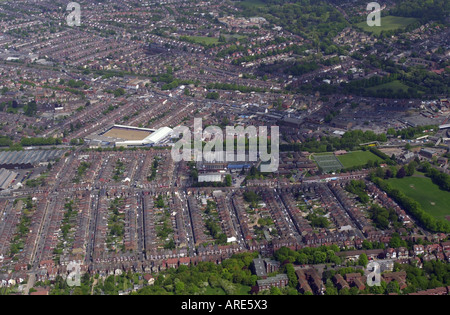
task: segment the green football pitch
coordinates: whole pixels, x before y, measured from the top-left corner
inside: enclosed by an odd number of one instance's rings
[[[365,31],[378,35],[383,31],[390,31],[394,30],[403,29],[409,25],[417,21],[417,19],[413,18],[400,17],[394,16],[386,16],[381,18],[381,26],[369,26],[366,21],[357,24],[357,26],[361,28]]]
[[[404,194],[420,203],[424,211],[429,213],[438,219],[444,219],[448,216],[450,216],[450,192],[444,191],[434,184],[430,178],[419,176],[415,176],[411,177],[407,177],[400,179],[390,179],[389,182],[391,186],[403,192]]]
[[[343,155],[337,157],[344,167],[345,168],[349,168],[357,166],[363,166],[367,164],[370,160],[374,162],[379,161],[377,162],[382,162],[383,160],[371,152],[369,151],[355,151],[357,152],[353,152]]]

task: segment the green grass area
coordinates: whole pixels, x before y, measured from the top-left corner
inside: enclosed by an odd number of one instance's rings
[[[201,36],[187,36],[190,40],[198,44],[205,45],[216,44],[219,42],[218,38],[213,37]]]
[[[217,287],[213,288],[209,286],[205,289],[204,295],[227,295],[225,291],[221,288]],[[234,284],[236,287],[236,295],[249,295],[251,290],[251,287],[240,284]]]
[[[326,173],[340,170],[344,168],[349,168],[366,165],[370,160],[374,162],[382,162],[383,160],[371,152],[369,151],[356,151],[343,155],[335,157],[333,153],[323,153],[313,154],[312,158],[322,169]]]
[[[333,153],[327,152],[318,152],[320,153],[315,153],[310,156],[311,157],[313,158],[317,156],[328,156],[333,155]]]
[[[242,40],[249,38],[247,36],[235,34],[232,35],[226,34],[224,35],[228,42],[229,41],[233,39]]]
[[[376,161],[380,162],[384,161],[382,159],[371,152],[369,151],[356,151],[358,152],[353,152],[340,156],[337,157],[344,167],[345,168],[349,168],[357,166],[362,166],[366,165],[371,159],[374,163]]]
[[[367,89],[367,90],[375,92],[377,92],[380,90],[386,89],[390,89],[395,93],[400,91],[407,92],[409,87],[398,80],[394,80],[394,81],[376,86],[368,88]]]
[[[236,295],[249,295],[251,290],[251,286],[239,285],[239,289],[237,291]]]
[[[245,7],[252,8],[260,8],[268,5],[264,2],[260,0],[243,0],[245,1],[236,2]]]
[[[205,291],[205,295],[226,295],[226,292],[221,288],[213,288],[209,286],[208,286]]]
[[[411,18],[392,16],[381,17],[381,26],[374,26],[372,27],[368,26],[367,21],[362,22],[357,24],[356,26],[362,29],[367,32],[373,33],[375,35],[379,35],[383,31],[389,31],[403,29],[410,25],[418,20],[415,18]]]
[[[407,177],[400,179],[390,179],[389,182],[393,188],[395,188],[403,192],[404,194],[420,203],[424,211],[428,212],[437,219],[445,219],[446,216],[450,215],[450,193],[442,190],[438,186],[434,184],[430,178],[423,177],[419,176]]]

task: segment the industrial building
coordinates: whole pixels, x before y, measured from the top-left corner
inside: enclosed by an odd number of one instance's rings
[[[222,182],[223,180],[223,174],[215,173],[213,174],[200,174],[198,178],[198,182],[200,183],[207,182]]]
[[[421,149],[420,153],[419,151],[419,155],[420,155],[429,159],[433,159],[431,158],[438,156],[438,153],[432,150],[424,148],[425,149]]]
[[[11,169],[25,169],[30,168],[53,161],[61,157],[64,152],[63,150],[27,150],[25,151],[4,151],[0,152],[0,168]]]
[[[217,160],[213,161],[209,161],[204,158],[203,161],[197,162],[197,167],[198,171],[203,173],[208,172],[217,172],[222,171],[239,172],[243,169],[247,170],[251,168],[253,165],[257,164],[257,161],[251,161],[248,154],[245,155],[245,160],[241,162],[236,154],[230,158],[228,154],[227,157],[232,161],[225,161],[225,153],[221,161]],[[218,153],[212,152],[216,154]]]
[[[0,190],[4,190],[8,188],[16,178],[18,174],[16,172],[5,170],[7,169],[0,169]]]

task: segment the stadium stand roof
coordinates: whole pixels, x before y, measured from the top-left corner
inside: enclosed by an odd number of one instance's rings
[[[160,142],[164,139],[168,137],[173,133],[173,129],[172,129],[168,127],[162,127],[144,139],[142,140],[137,140],[118,142],[115,144],[118,146],[137,146],[154,145],[159,143]]]

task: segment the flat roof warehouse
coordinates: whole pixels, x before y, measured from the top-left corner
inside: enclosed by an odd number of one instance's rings
[[[29,151],[4,151],[0,152],[0,168],[10,169],[21,168],[19,169],[31,168],[42,163],[46,163],[50,161],[55,160],[61,157],[64,152],[63,150],[31,150]]]
[[[7,189],[16,178],[17,177],[17,173],[12,171],[4,170],[6,169],[0,169],[0,190],[3,190]]]

